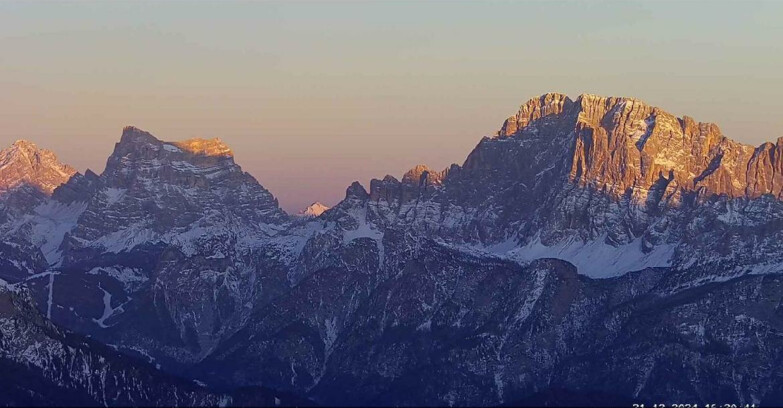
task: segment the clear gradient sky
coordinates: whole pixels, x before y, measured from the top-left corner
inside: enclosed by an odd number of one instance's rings
[[[0,146],[24,137],[56,152],[63,161],[81,169],[101,171],[124,125],[135,125],[165,140],[219,136],[234,149],[237,162],[277,196],[285,209],[294,212],[316,200],[333,206],[354,179],[367,185],[369,178],[400,174],[419,162],[440,169],[453,162],[461,163],[482,136],[492,134],[526,99],[550,91],[638,97],[675,114],[718,123],[727,136],[754,145],[783,135],[783,1],[777,2],[498,2],[205,2],[4,2],[0,2]]]

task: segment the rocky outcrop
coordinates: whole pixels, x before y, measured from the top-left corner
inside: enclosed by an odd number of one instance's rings
[[[71,167],[60,163],[54,153],[48,150],[38,148],[34,143],[23,140],[18,140],[9,147],[0,151],[0,198],[9,191],[23,186],[33,189],[45,195],[51,195],[56,188],[69,180],[77,171]]]
[[[522,140],[533,137],[532,133],[550,128],[545,121],[559,121],[568,137],[558,140],[566,143],[554,143],[550,148],[568,155],[570,181],[607,191],[618,197],[630,193],[633,198],[644,201],[649,191],[662,181],[676,184],[682,191],[700,191],[708,195],[725,195],[732,198],[743,197],[754,198],[766,194],[779,195],[779,183],[774,182],[781,166],[775,144],[767,143],[756,148],[736,142],[724,136],[715,124],[695,122],[691,117],[678,118],[660,109],[633,98],[602,97],[588,94],[581,95],[573,102],[565,95],[547,94],[523,104],[516,116],[509,118],[498,133],[499,137],[515,137]]]
[[[436,186],[441,184],[448,170],[437,172],[431,169],[427,165],[420,164],[407,171],[403,176],[402,183],[417,186]]]
[[[57,247],[62,239],[62,233],[57,228],[63,217],[68,218],[67,211],[61,211],[61,207],[51,202],[50,197],[62,186],[82,176],[71,167],[61,163],[51,151],[39,148],[29,141],[20,140],[0,152],[0,279],[16,282],[44,271],[50,264],[49,255],[54,260]]]
[[[257,300],[274,293],[275,280],[284,280],[286,275],[260,280],[255,273],[261,262],[253,252],[263,242],[283,230],[289,219],[272,195],[234,162],[233,153],[219,140],[192,139],[181,142],[163,142],[149,133],[133,127],[126,127],[102,174],[80,176],[56,191],[55,198],[64,202],[82,203],[82,211],[63,239],[61,267],[72,274],[53,283],[54,302],[71,304],[71,310],[54,309],[53,318],[75,330],[90,333],[108,342],[115,342],[134,348],[156,344],[158,358],[188,361],[208,353],[218,341],[239,328]],[[91,294],[91,301],[69,295],[70,285],[76,285],[73,291]],[[112,306],[99,301],[105,293]]]
[[[441,186],[450,169],[437,172],[424,165],[420,164],[407,171],[403,176],[401,181],[390,175],[388,175],[381,180],[372,180],[370,184],[370,196],[373,201],[378,201],[382,200],[396,208],[410,201],[429,194],[435,191],[437,187]]]
[[[100,185],[93,191],[86,186],[87,194],[83,199],[89,203],[77,227],[70,236],[70,244],[73,248],[97,245],[117,252],[141,244],[125,233],[148,234],[148,241],[170,242],[178,232],[190,230],[196,222],[202,227],[222,228],[237,224],[253,227],[265,223],[280,223],[288,219],[274,197],[252,177],[235,164],[231,151],[219,140],[194,139],[182,142],[170,143],[161,141],[150,134],[133,127],[126,127],[112,154],[107,161],[106,169],[96,182],[76,180],[81,183]],[[73,190],[80,189],[74,184],[67,187]]]
[[[123,405],[165,405],[210,406],[224,405],[232,402],[229,396],[211,392],[191,381],[166,375],[148,363],[125,356],[104,345],[58,328],[38,313],[26,291],[12,286],[0,279],[0,364],[4,369],[0,375],[5,386],[0,391],[0,402],[10,405],[102,405],[106,406]]]
[[[550,93],[540,96],[542,97],[532,99],[522,105],[517,113],[506,120],[498,132],[498,136],[503,137],[511,136],[527,126],[532,122],[547,116],[560,114],[570,109],[573,103],[566,95],[555,93]]]

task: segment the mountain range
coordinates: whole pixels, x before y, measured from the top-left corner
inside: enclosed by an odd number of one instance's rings
[[[779,405],[783,402],[783,268],[783,138],[754,147],[728,139],[716,125],[678,117],[636,99],[549,93],[525,102],[492,136],[482,138],[463,163],[439,171],[419,164],[401,176],[350,184],[342,201],[330,209],[316,202],[299,216],[286,215],[272,194],[234,162],[232,151],[220,139],[165,142],[140,129],[126,126],[102,173],[79,173],[28,141],[19,141],[0,153],[0,364],[20,375],[6,375],[0,401],[18,404],[60,403],[110,405],[320,404],[325,405],[564,405],[698,402]]]

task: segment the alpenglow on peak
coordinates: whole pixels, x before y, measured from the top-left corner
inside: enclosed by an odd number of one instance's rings
[[[688,116],[678,117],[635,98],[621,97],[606,97],[590,94],[582,94],[574,100],[560,93],[549,93],[526,101],[518,111],[504,122],[497,134],[496,138],[517,138],[530,147],[534,144],[552,154],[566,154],[566,157],[550,158],[551,164],[566,168],[569,178],[581,185],[607,190],[616,197],[628,193],[635,197],[645,199],[648,191],[655,190],[678,197],[680,191],[703,191],[708,194],[727,195],[731,197],[757,197],[770,193],[777,198],[783,198],[783,143],[766,143],[757,147],[737,142],[725,136],[716,124],[697,122]]]
[[[60,162],[54,153],[48,150],[39,148],[35,143],[25,140],[17,140],[10,146],[0,151],[0,191],[8,190],[25,185],[33,188],[46,195],[51,195],[56,188],[66,182],[76,173],[75,169]]]

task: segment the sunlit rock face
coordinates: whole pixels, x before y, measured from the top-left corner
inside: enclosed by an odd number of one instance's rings
[[[722,135],[715,124],[698,123],[688,117],[679,118],[632,98],[610,98],[584,94],[573,100],[560,94],[547,94],[524,103],[517,113],[505,122],[496,136],[483,138],[461,166],[454,165],[444,172],[432,172],[420,166],[407,173],[401,183],[391,176],[371,182],[368,217],[381,226],[403,225],[427,236],[436,237],[457,245],[474,245],[521,259],[554,255],[578,264],[581,273],[597,277],[613,276],[647,266],[700,265],[730,262],[748,264],[779,260],[777,222],[781,209],[778,197],[780,155],[776,153],[777,145],[768,143],[756,148],[735,142]],[[757,247],[728,251],[747,242],[747,225],[755,225],[754,238],[764,242],[764,250]],[[595,259],[612,259],[597,264],[586,253],[598,254]]]
[[[779,405],[783,383],[773,368],[783,363],[779,333],[783,255],[783,207],[780,200],[780,142],[751,147],[724,137],[717,126],[677,117],[635,99],[548,94],[529,100],[491,136],[482,138],[463,163],[439,171],[420,164],[401,175],[348,186],[344,200],[328,210],[313,205],[307,217],[287,217],[272,195],[235,163],[230,149],[218,139],[165,142],[137,128],[126,128],[103,173],[76,174],[28,213],[2,221],[14,282],[29,288],[42,314],[63,326],[181,375],[220,389],[264,385],[330,405],[494,405],[556,400],[559,395],[598,399],[608,405],[642,401],[726,401]]]
[[[50,265],[45,253],[56,251],[48,244],[46,236],[57,235],[59,231],[52,231],[50,227],[59,222],[54,219],[64,215],[49,205],[48,199],[56,189],[78,174],[72,167],[61,163],[53,152],[37,147],[33,142],[18,140],[8,147],[0,151],[0,278],[12,282],[17,282],[42,271]]]
[[[36,190],[46,195],[51,195],[56,188],[66,182],[76,173],[75,169],[59,162],[55,154],[48,150],[38,148],[34,143],[23,140],[18,140],[9,147],[0,151],[0,194],[4,194],[13,189],[25,186]]]
[[[565,154],[569,169],[569,180],[620,196],[630,193],[636,200],[644,200],[651,190],[672,186],[669,190],[702,191],[707,194],[754,198],[765,194],[780,195],[780,167],[779,144],[765,143],[757,148],[736,142],[722,135],[717,125],[710,123],[700,123],[687,116],[678,118],[660,109],[633,98],[614,98],[585,94],[572,101],[566,95],[548,94],[525,103],[516,115],[508,119],[498,133],[498,138],[514,137],[524,140],[547,128],[546,123],[548,117],[566,127],[557,132],[547,131],[553,142],[562,141],[564,145],[555,143],[551,148]]]
[[[319,216],[329,209],[329,207],[319,202],[315,202],[310,205],[301,211],[297,215],[304,217],[317,217]]]
[[[52,195],[56,188],[62,185],[78,173],[71,167],[61,163],[53,152],[37,147],[34,143],[24,140],[18,140],[8,147],[0,151],[0,222],[6,222],[10,220],[17,219],[30,209],[35,207]]]

